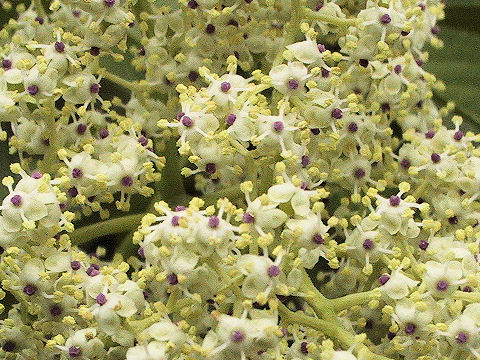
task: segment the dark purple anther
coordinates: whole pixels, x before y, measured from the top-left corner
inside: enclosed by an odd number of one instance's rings
[[[245,223],[250,224],[254,223],[254,216],[251,214],[247,212],[245,212],[242,218],[242,221]]]
[[[39,179],[42,178],[42,174],[40,172],[36,171],[34,171],[31,176],[31,177],[35,179]]]
[[[425,11],[426,7],[426,5],[422,3],[418,4],[419,8],[423,11]]]
[[[309,165],[310,163],[310,159],[308,155],[303,155],[301,159],[301,163],[303,167],[305,167]]]
[[[308,343],[304,341],[300,345],[300,350],[302,354],[308,354],[309,352],[308,353],[308,349],[307,347]]]
[[[44,18],[42,17],[36,17],[35,20],[37,22],[41,25],[45,24],[44,23]]]
[[[467,334],[464,332],[459,332],[456,337],[455,339],[458,344],[463,344],[467,342],[469,338]]]
[[[199,73],[195,71],[190,71],[188,75],[189,80],[193,82],[194,82],[198,79],[199,75]]]
[[[7,59],[3,59],[2,62],[2,67],[4,70],[8,70],[11,69],[12,65],[12,62],[11,61]]]
[[[461,290],[464,292],[465,292],[469,293],[473,291],[472,287],[468,286],[466,286]]]
[[[92,265],[86,270],[87,275],[91,276],[89,277],[94,277],[99,275],[100,273],[101,272]]]
[[[362,245],[365,250],[369,250],[373,249],[374,245],[374,242],[370,239],[365,239]]]
[[[273,124],[273,129],[277,132],[282,132],[284,128],[284,123],[281,121],[275,121]]]
[[[313,128],[309,130],[311,131],[311,133],[316,136],[317,135],[321,134],[320,133],[320,129],[318,128]]]
[[[391,17],[387,14],[385,14],[380,17],[380,21],[381,23],[387,25],[385,24],[389,24],[392,20]]]
[[[418,66],[421,67],[424,65],[424,61],[420,59],[416,59],[415,61]]]
[[[72,11],[72,15],[77,18],[80,17],[81,13],[81,11],[77,9],[76,9]]]
[[[186,116],[183,116],[181,121],[183,126],[188,127],[192,127],[194,122],[193,121],[190,117]]]
[[[232,342],[237,343],[239,343],[243,341],[245,337],[244,333],[238,330],[235,330],[231,336],[231,338]]]
[[[187,6],[191,9],[195,9],[199,6],[198,5],[197,1],[193,0],[189,0],[187,4]]]
[[[216,165],[213,163],[207,163],[205,167],[205,171],[210,174],[214,174],[216,171]]]
[[[382,104],[381,105],[381,109],[383,113],[387,113],[390,112],[391,108],[390,104],[388,103],[384,103]]]
[[[141,258],[145,258],[145,255],[144,250],[141,246],[137,251],[137,253]]]
[[[73,198],[77,196],[78,195],[78,191],[76,187],[72,187],[67,190],[68,195]]]
[[[138,138],[138,143],[139,143],[143,146],[147,146],[148,142],[148,139],[146,137],[142,136]]]
[[[231,84],[228,82],[222,82],[220,86],[221,90],[221,91],[226,93],[227,92],[231,89]]]
[[[358,131],[358,127],[357,123],[353,122],[351,122],[348,126],[348,131],[353,133]]]
[[[100,53],[100,48],[96,47],[91,47],[89,53],[93,56],[98,56]]]
[[[299,84],[298,80],[294,79],[290,79],[288,82],[288,88],[292,90],[294,90],[298,89],[299,85]]]
[[[172,273],[166,277],[167,281],[170,285],[174,285],[178,284],[178,276],[174,273]]]
[[[361,179],[366,176],[365,170],[361,168],[357,168],[354,172],[354,174],[355,178],[360,179]]]
[[[90,93],[94,94],[98,94],[100,90],[100,85],[98,83],[94,83],[90,85]]]
[[[443,291],[447,290],[448,286],[448,283],[446,281],[442,280],[437,283],[436,287],[438,291]]]
[[[411,335],[416,331],[416,325],[412,323],[408,323],[405,327],[404,330],[406,334]]]
[[[394,72],[397,74],[401,73],[402,69],[402,66],[400,65],[396,65],[394,68]]]
[[[50,307],[50,313],[53,317],[58,316],[62,313],[62,308],[57,304],[55,304]]]
[[[370,62],[366,59],[360,59],[359,61],[359,65],[365,68],[368,67],[369,63]]]
[[[99,130],[99,135],[100,139],[104,139],[108,137],[109,135],[109,130],[107,128],[103,128]]]
[[[73,270],[75,271],[80,269],[81,267],[81,263],[78,261],[75,260],[71,262],[70,265],[72,269]]]
[[[343,117],[343,113],[341,109],[337,108],[334,108],[331,113],[331,116],[336,119],[341,119]]]
[[[133,178],[130,176],[128,175],[124,177],[121,180],[121,182],[122,186],[129,187],[133,185]]]
[[[430,130],[425,133],[425,137],[428,139],[432,139],[435,135],[435,132],[432,130]]]
[[[216,29],[214,25],[212,24],[208,24],[205,29],[205,32],[208,34],[212,34],[214,33]]]
[[[211,215],[208,221],[208,226],[211,228],[216,228],[218,227],[220,223],[220,219],[216,216],[213,215],[212,217]]]
[[[23,288],[23,292],[27,295],[30,296],[34,295],[37,290],[37,288],[33,285],[29,284]]]
[[[457,225],[458,223],[458,218],[457,216],[453,216],[449,218],[448,217],[449,224],[452,225]]]
[[[78,347],[74,346],[70,346],[68,350],[68,353],[70,357],[74,358],[80,355],[81,353],[81,349]]]
[[[175,211],[177,212],[186,210],[186,207],[181,205],[177,205],[179,206],[176,206]]]
[[[20,206],[22,203],[22,197],[20,195],[16,194],[17,195],[12,196],[10,200],[11,202],[14,206]]]
[[[229,114],[226,119],[226,123],[231,126],[232,125],[233,125],[237,118],[238,117],[234,114]]]
[[[178,226],[179,224],[180,217],[176,215],[174,215],[171,220],[171,225],[174,226]]]
[[[390,276],[386,274],[384,274],[380,276],[378,280],[380,284],[380,285],[384,285],[390,280]]]
[[[321,1],[320,3],[319,3],[315,6],[315,10],[318,11],[322,9],[324,5]]]
[[[5,250],[1,245],[0,247],[0,254],[1,256],[4,252]]]
[[[269,277],[276,277],[280,275],[280,269],[279,267],[275,265],[271,265],[267,270],[267,273]]]
[[[312,241],[316,244],[320,245],[324,243],[324,239],[321,234],[318,234],[318,233],[313,236]]]
[[[63,53],[65,50],[65,43],[57,41],[57,42],[54,43],[54,47],[57,52],[59,53]]]
[[[104,0],[104,2],[105,6],[109,7],[113,7],[115,5],[116,1],[117,0]]]
[[[390,205],[395,207],[399,205],[401,200],[400,197],[396,196],[391,196],[389,200]]]
[[[322,68],[321,73],[323,78],[328,78],[330,75],[330,71],[326,69]]]
[[[400,163],[400,164],[404,169],[408,169],[411,165],[410,161],[407,159],[402,159]]]
[[[82,170],[78,168],[74,168],[72,171],[72,177],[76,179],[83,177],[83,172]]]
[[[326,49],[325,45],[321,44],[319,44],[318,43],[317,48],[319,51],[320,52],[322,53],[326,51]]]
[[[96,303],[100,305],[101,306],[103,306],[107,301],[106,296],[102,293],[101,293],[97,295],[96,299]]]
[[[77,124],[76,132],[80,135],[84,135],[87,129],[87,126],[84,124],[79,124],[78,126]]]
[[[419,247],[420,249],[425,251],[428,248],[429,244],[427,241],[423,240],[422,239],[419,243]]]
[[[30,85],[29,87],[28,85],[27,91],[31,96],[32,94],[32,96],[37,94],[39,90],[38,86],[36,85]]]
[[[456,131],[454,134],[453,138],[458,141],[460,141],[463,137],[464,135],[462,131]]]
[[[433,163],[439,163],[441,161],[441,157],[438,153],[434,153],[431,155],[431,159]]]
[[[2,350],[6,352],[13,352],[15,350],[16,346],[15,342],[8,340],[10,341],[6,341],[2,347]]]

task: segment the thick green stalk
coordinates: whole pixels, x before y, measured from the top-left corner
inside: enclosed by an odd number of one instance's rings
[[[122,233],[130,231],[138,227],[144,214],[136,214],[132,215],[128,215],[115,218],[99,222],[76,229],[74,231],[70,236],[73,245],[78,245],[84,244],[92,240],[103,236]]]
[[[345,295],[345,296],[333,299],[328,299],[328,303],[330,303],[334,311],[338,313],[339,312],[350,308],[353,306],[364,304],[368,302],[379,298],[379,294],[378,290],[371,290],[369,291]]]
[[[279,303],[278,308],[282,320],[288,324],[299,324],[319,331],[338,342],[342,347],[347,348],[355,347],[354,353],[355,351],[359,357],[366,360],[391,360],[390,358],[375,354],[363,344],[357,343],[354,335],[345,330],[342,326],[340,326],[333,322],[305,315],[303,312],[292,312],[283,304]]]

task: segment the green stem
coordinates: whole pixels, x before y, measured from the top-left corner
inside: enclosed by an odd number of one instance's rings
[[[130,231],[138,227],[144,214],[136,214],[132,215],[127,215],[103,221],[82,227],[75,230],[70,236],[73,245],[80,245],[103,236],[121,233]]]
[[[43,17],[43,18],[47,17],[47,16],[46,12],[44,8],[41,0],[33,0],[33,2],[35,9],[39,16]]]
[[[116,84],[137,94],[138,95],[143,90],[145,90],[145,87],[140,85],[140,83],[136,81],[127,80],[117,75],[112,73],[105,69],[101,69],[100,73],[102,77]]]
[[[355,345],[357,355],[363,359],[374,360],[391,360],[391,359],[374,353],[364,345],[356,342],[355,336],[336,324],[330,321],[308,316],[301,312],[292,312],[283,304],[279,303],[278,309],[283,321],[289,324],[299,324],[319,331],[331,338],[336,340],[342,347],[349,348]]]
[[[304,278],[303,282],[299,290],[308,294],[309,295],[305,297],[305,301],[310,305],[318,316],[328,320],[334,323],[340,324],[335,313],[333,308],[332,308],[330,300],[325,297],[314,285],[306,271],[303,271]]]
[[[372,290],[368,291],[359,293],[351,294],[338,298],[328,300],[335,312],[339,312],[350,308],[354,306],[364,304],[368,302],[379,298],[379,294],[378,290]]]

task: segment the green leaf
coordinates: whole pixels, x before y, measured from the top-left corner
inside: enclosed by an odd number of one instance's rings
[[[471,32],[447,27],[443,27],[441,37],[445,43],[445,48],[430,51],[430,59],[424,69],[434,74],[446,83],[447,89],[445,92],[439,95],[444,101],[451,100],[455,102],[457,106],[457,112],[464,117],[467,126],[471,129],[475,129],[480,132],[480,107],[477,105],[480,98],[480,68],[478,65],[480,62],[480,34],[476,34]]]

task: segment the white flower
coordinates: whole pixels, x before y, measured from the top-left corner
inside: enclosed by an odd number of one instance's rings
[[[308,74],[308,70],[302,63],[298,62],[290,62],[287,64],[282,64],[272,68],[269,74],[272,80],[272,84],[274,88],[283,94],[293,95],[294,94],[301,94],[304,90],[305,83],[309,76]]]

